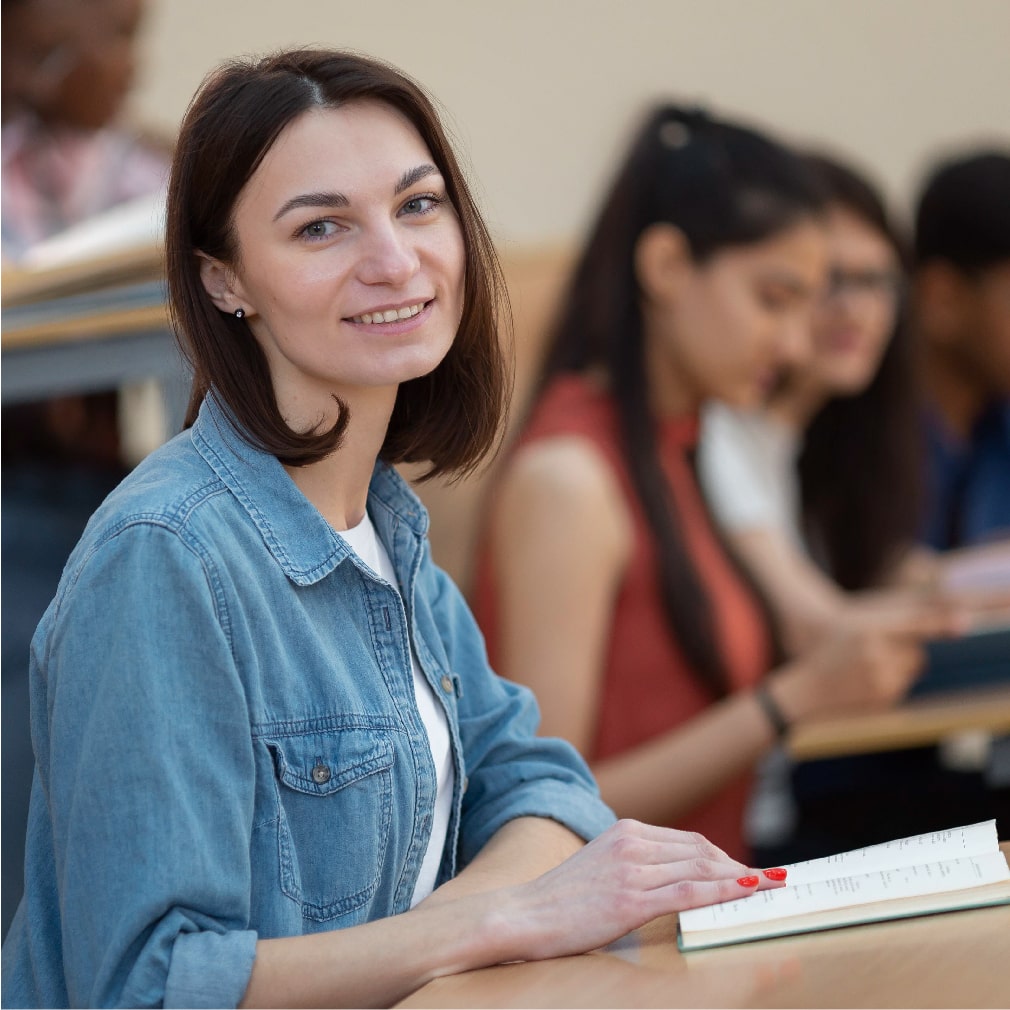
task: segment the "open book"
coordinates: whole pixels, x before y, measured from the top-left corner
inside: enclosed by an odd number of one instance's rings
[[[679,915],[678,946],[684,951],[851,925],[984,906],[1010,904],[1010,868],[998,845],[995,820],[916,836],[788,866],[788,882],[785,888],[761,891],[742,899],[686,911]]]

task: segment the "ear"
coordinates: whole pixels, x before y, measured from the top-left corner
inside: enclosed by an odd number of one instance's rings
[[[240,307],[249,311],[249,306],[245,304],[238,282],[233,270],[226,264],[197,250],[196,254],[200,261],[200,276],[204,287],[216,307],[225,312],[230,314]]]
[[[648,227],[639,237],[634,249],[634,261],[636,277],[646,299],[659,304],[672,304],[676,299],[694,263],[689,244],[683,232],[672,224],[657,223]]]
[[[923,264],[917,271],[914,279],[915,311],[920,329],[926,338],[938,345],[947,345],[958,340],[964,326],[964,320],[968,307],[967,279],[951,264],[938,260]]]

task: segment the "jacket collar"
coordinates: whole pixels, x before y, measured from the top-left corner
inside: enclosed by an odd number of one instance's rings
[[[269,552],[290,580],[300,586],[312,585],[328,575],[353,552],[293,482],[277,458],[251,444],[238,423],[212,390],[205,398],[191,432],[195,448],[238,501],[260,533]],[[420,540],[428,531],[427,511],[402,476],[386,463],[377,462],[369,488],[369,511],[385,544],[391,545],[396,526],[401,522]]]

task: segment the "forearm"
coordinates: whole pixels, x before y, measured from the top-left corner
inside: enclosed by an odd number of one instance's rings
[[[751,767],[774,743],[775,735],[764,712],[749,691],[733,695],[710,707],[686,723],[642,745],[592,765],[603,798],[620,817],[630,817],[652,823],[675,823],[733,779]]]
[[[731,538],[737,553],[761,586],[775,613],[786,648],[790,655],[800,655],[821,639],[831,629],[840,609],[845,605],[845,594],[805,555],[774,527],[736,531]]]
[[[303,937],[261,941],[243,1006],[387,1006],[435,977],[502,962],[557,957],[596,949],[661,915],[704,904],[739,899],[761,887],[782,885],[750,873],[745,865],[730,859],[699,836],[623,820],[533,881],[441,901],[425,901],[407,913],[361,926]],[[500,832],[485,867],[516,854],[520,865],[519,876],[530,874],[529,845],[545,841],[553,859],[574,843],[572,838],[537,823],[539,819],[525,819]]]
[[[442,885],[425,901],[425,905],[528,881],[555,867],[586,844],[578,835],[557,821],[539,817],[521,817],[506,823],[491,839],[474,859],[453,879]]]
[[[409,912],[358,926],[304,936],[260,940],[248,988],[241,1003],[243,1007],[352,1007],[389,1006],[434,978],[506,960],[510,957],[496,922],[495,904],[486,894],[430,905],[423,903]]]

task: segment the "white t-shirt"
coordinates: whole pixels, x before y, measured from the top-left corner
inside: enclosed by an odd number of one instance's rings
[[[414,690],[419,711],[427,734],[437,777],[437,792],[431,834],[411,901],[411,908],[433,891],[447,836],[454,784],[454,773],[447,716],[420,668],[412,646],[411,656]],[[366,512],[364,519],[355,528],[338,532],[358,557],[375,573],[399,590],[397,578],[390,558]]]
[[[802,534],[800,496],[797,465],[801,444],[800,433],[763,411],[743,411],[714,401],[704,408],[698,454],[699,480],[717,522],[729,532],[758,528],[776,528],[797,546],[805,550]]]

